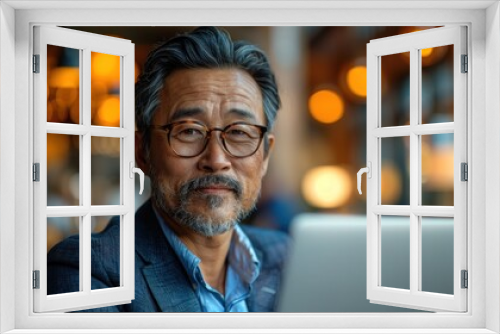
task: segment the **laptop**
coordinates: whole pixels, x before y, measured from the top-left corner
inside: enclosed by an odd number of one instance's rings
[[[290,231],[294,243],[286,265],[281,289],[278,299],[278,312],[416,312],[409,309],[373,304],[366,297],[366,216],[306,213],[296,216],[292,223]],[[400,240],[405,232],[396,222],[392,228],[394,240]],[[409,280],[409,273],[402,272],[395,280],[400,281]],[[400,259],[409,259],[409,245],[408,254],[399,254]],[[405,264],[394,262],[391,266],[398,268]]]

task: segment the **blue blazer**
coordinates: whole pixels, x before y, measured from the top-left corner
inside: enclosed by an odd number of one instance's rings
[[[165,237],[152,208],[151,201],[147,202],[137,210],[135,217],[135,299],[129,304],[91,309],[87,312],[201,312],[200,304],[183,266]],[[274,311],[282,277],[282,271],[288,248],[288,238],[285,233],[246,226],[242,226],[261,262],[261,272],[254,285],[247,303],[250,312],[265,312]],[[93,234],[91,239],[92,259],[92,289],[97,289],[119,286],[119,218],[114,216],[105,230],[98,234]],[[48,294],[78,291],[79,287],[79,241],[78,236],[73,236],[56,245],[48,254]]]

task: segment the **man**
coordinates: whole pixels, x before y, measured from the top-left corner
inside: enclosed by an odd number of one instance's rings
[[[190,33],[172,38],[151,52],[136,86],[136,160],[138,165],[151,179],[153,197],[136,212],[135,298],[131,304],[95,309],[90,311],[169,312],[245,312],[250,311],[265,312],[274,310],[287,248],[287,237],[282,233],[238,225],[255,207],[274,143],[274,137],[271,132],[280,103],[275,79],[264,53],[254,46],[243,42],[233,42],[225,31],[214,28],[199,28]],[[116,243],[119,234],[118,219],[114,218],[105,230],[92,238],[93,260],[92,289],[119,286],[119,255],[109,256],[111,244]],[[49,294],[78,290],[78,263],[71,259],[78,245],[69,238],[51,251],[48,258],[49,274]]]

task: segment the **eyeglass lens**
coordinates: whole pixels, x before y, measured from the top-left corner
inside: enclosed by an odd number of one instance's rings
[[[169,142],[173,150],[180,156],[191,157],[200,154],[205,148],[210,132],[205,126],[194,123],[180,123],[173,125],[169,133]],[[248,124],[235,124],[225,129],[221,136],[222,142],[226,150],[232,155],[238,157],[248,156],[256,152],[262,137],[261,129],[256,126]]]

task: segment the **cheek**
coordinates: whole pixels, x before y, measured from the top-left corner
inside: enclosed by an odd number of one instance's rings
[[[168,188],[171,192],[177,192],[180,188],[189,178],[188,171],[192,170],[193,166],[185,159],[180,160],[168,155],[161,156],[163,157],[156,156],[155,159],[151,161],[151,166],[154,168],[157,179],[163,186]]]
[[[257,197],[260,191],[261,186],[262,174],[262,159],[258,159],[250,164],[250,163],[245,167],[246,172],[244,175],[244,196],[243,200],[246,202],[253,202]]]

